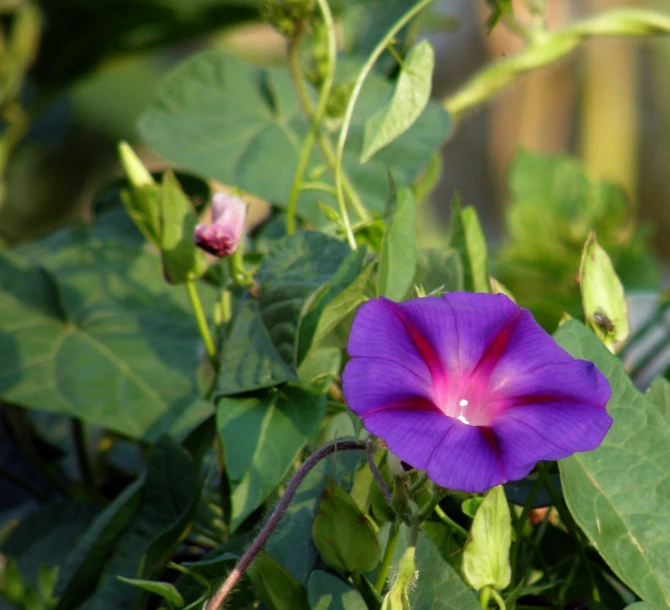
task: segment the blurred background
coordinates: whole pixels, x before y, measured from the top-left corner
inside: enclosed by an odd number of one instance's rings
[[[262,65],[284,62],[286,42],[259,17],[262,0],[0,0],[3,38],[0,42],[0,109],[3,113],[0,146],[0,240],[7,246],[27,240],[88,215],[97,191],[121,173],[116,160],[116,143],[123,138],[137,145],[149,164],[159,169],[165,163],[138,141],[136,119],[149,102],[160,79],[176,62],[205,47],[224,47]],[[607,178],[622,186],[638,219],[648,224],[650,249],[666,262],[670,257],[670,206],[670,78],[670,39],[659,37],[651,39],[600,39],[587,42],[561,62],[522,77],[491,102],[464,115],[444,147],[441,179],[419,223],[421,245],[440,246],[446,239],[451,196],[458,190],[463,202],[477,207],[493,249],[504,242],[504,210],[507,203],[506,173],[519,147],[540,153],[568,153],[582,159],[591,178]],[[518,53],[523,42],[500,24],[489,37],[485,24],[490,8],[479,0],[449,0],[435,3],[420,25],[438,53],[433,94],[439,100],[453,92],[488,61]],[[343,44],[364,53],[385,25],[412,3],[405,0],[337,0],[332,7],[342,22]],[[600,11],[622,5],[670,10],[662,0],[547,0],[547,23],[550,30]],[[524,2],[513,3],[518,17],[524,19]]]

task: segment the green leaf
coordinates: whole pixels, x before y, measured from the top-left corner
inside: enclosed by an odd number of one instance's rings
[[[309,351],[308,356],[304,359],[299,368],[298,373],[300,380],[300,385],[318,394],[322,394],[326,392],[332,381],[339,373],[341,369],[342,359],[342,353],[340,349],[336,347],[328,347],[324,346],[314,348]]]
[[[418,118],[424,110],[429,101],[430,97],[435,59],[434,51],[429,41],[423,40],[412,48],[403,62],[393,96],[388,106],[384,107],[374,116],[366,122],[364,135],[363,146],[360,159],[361,163],[365,163],[379,150],[393,141],[408,129]]]
[[[304,135],[309,127],[300,107],[286,68],[258,69],[227,53],[217,50],[207,50],[183,62],[170,73],[159,87],[153,104],[140,120],[140,130],[143,136],[158,152],[179,165],[227,184],[232,184],[280,205],[285,205],[290,192]],[[410,184],[419,174],[434,151],[440,147],[447,134],[448,117],[438,104],[431,101],[412,127],[363,167],[359,160],[365,120],[379,109],[391,95],[392,85],[382,76],[371,74],[366,81],[358,101],[344,154],[344,166],[359,196],[370,211],[383,211],[389,182],[387,166],[391,167],[403,184]],[[298,210],[313,226],[322,226],[326,221],[312,192],[305,192],[299,197]],[[319,151],[315,148],[306,173],[326,164]],[[335,198],[324,193],[324,203],[335,207]]]
[[[614,420],[612,427],[599,448],[590,452],[577,454],[559,463],[566,502],[577,522],[612,569],[636,594],[656,608],[670,606],[670,515],[667,509],[670,499],[668,451],[670,447],[670,425],[656,407],[648,402],[632,383],[619,360],[591,332],[575,320],[562,325],[554,335],[558,343],[575,357],[593,361],[610,383],[612,397],[608,404],[608,411]]]
[[[409,188],[401,187],[394,194],[396,199],[394,213],[388,229],[384,235],[378,275],[377,290],[377,296],[385,296],[392,300],[399,301],[404,297],[410,286],[416,270],[417,256],[417,249],[415,227],[415,216],[416,212],[413,194]]]
[[[649,402],[658,408],[668,422],[670,422],[670,381],[663,377],[657,377],[652,382],[646,394],[646,397]]]
[[[649,604],[645,602],[637,602],[627,606],[624,610],[654,610],[652,605]]]
[[[301,388],[288,385],[279,390],[273,389],[249,397],[222,398],[217,401],[217,426],[226,456],[226,469],[233,491],[231,500],[232,506],[231,529],[235,530],[267,497],[281,481],[306,442],[317,430],[325,410],[325,399]]]
[[[463,273],[463,266],[460,255],[456,250],[450,249],[445,250],[439,249],[425,249],[418,252],[416,272],[410,286],[421,287],[426,294],[451,292],[464,290]],[[411,287],[405,298],[412,298],[416,295]]]
[[[613,351],[615,344],[622,342],[628,337],[630,330],[628,318],[628,312],[623,287],[605,250],[598,244],[594,232],[590,234],[584,246],[579,272],[582,301],[587,325],[591,327],[599,338]]]
[[[139,507],[132,521],[117,539],[114,548],[114,552],[108,561],[95,592],[87,605],[88,610],[116,610],[120,608],[131,608],[137,592],[133,587],[120,585],[117,577],[152,579],[160,573],[188,530],[200,494],[199,469],[184,449],[167,437],[162,437],[154,446],[149,458],[145,482],[142,489]]]
[[[329,289],[330,281],[335,285],[354,281],[363,259],[356,256],[350,257],[350,249],[337,239],[313,231],[302,231],[277,241],[264,258],[256,276],[260,284],[260,294],[257,300],[243,299],[235,314],[231,331],[224,345],[222,369],[217,382],[220,394],[231,395],[272,386],[288,381],[297,381],[296,371],[306,353],[301,353],[299,342],[301,321],[312,328],[319,313],[335,295]],[[312,330],[301,335],[308,347],[311,343]],[[311,304],[315,304],[312,315],[308,313]]]
[[[311,610],[367,610],[366,604],[358,591],[339,578],[326,572],[316,570],[310,575],[308,585],[308,596]]]
[[[310,606],[308,602],[307,593],[304,586],[299,582],[275,559],[265,551],[261,551],[249,567],[247,572],[257,596],[269,610],[309,610]]]
[[[309,305],[308,309],[301,317],[299,323],[299,330],[297,362],[302,362],[312,345],[322,315],[327,306],[345,290],[349,288],[357,279],[363,267],[367,253],[365,247],[361,247],[347,256],[334,276],[316,295]]]
[[[324,309],[320,317],[313,339],[313,345],[318,346],[337,326],[341,322],[360,305],[367,300],[366,293],[375,267],[375,263],[370,263],[351,284],[332,300]]]
[[[122,576],[117,576],[120,581],[138,588],[155,594],[161,597],[167,601],[172,605],[181,608],[184,604],[184,599],[174,585],[170,583],[156,581],[136,579],[127,578]]]
[[[293,368],[283,359],[272,340],[269,330],[264,324],[257,300],[249,297],[240,300],[234,314],[232,329],[224,344],[222,364],[217,381],[217,389],[223,395],[231,395],[275,386],[288,381],[297,381],[297,375]]]
[[[371,525],[360,511],[351,496],[329,478],[320,497],[318,511],[312,527],[312,535],[316,546],[323,559],[333,568],[343,573],[373,569],[380,560],[381,550]]]
[[[464,287],[466,291],[490,293],[487,246],[485,237],[475,207],[469,206],[462,208],[459,197],[455,196],[452,203],[449,245],[460,254],[462,262]]]
[[[143,483],[143,479],[139,479],[129,486],[104,510],[100,513],[82,536],[78,538],[75,546],[68,556],[67,561],[60,570],[55,594],[59,599],[55,610],[76,610],[94,590],[106,562],[119,537],[135,515],[140,503],[140,493]]]
[[[464,514],[469,517],[474,519],[477,512],[483,501],[483,497],[478,496],[474,496],[463,501],[461,505],[461,509]]]
[[[165,277],[172,283],[178,284],[201,277],[207,269],[207,264],[204,252],[195,245],[193,234],[198,221],[193,205],[186,195],[172,172],[169,170],[164,174],[161,193],[161,214],[160,243]]]
[[[509,560],[512,530],[509,506],[502,486],[497,486],[487,492],[475,515],[471,528],[470,534],[463,553],[463,572],[467,580],[475,590],[479,590],[487,586],[502,590],[509,585],[511,578],[511,570]]]
[[[152,441],[165,432],[182,435],[212,414],[212,406],[198,396],[196,372],[202,358],[201,343],[186,294],[165,284],[159,260],[152,255],[127,245],[113,242],[86,242],[50,251],[43,258],[51,273],[13,257],[0,256],[0,391],[3,400],[40,410],[79,418],[89,423],[105,427],[127,436]]]

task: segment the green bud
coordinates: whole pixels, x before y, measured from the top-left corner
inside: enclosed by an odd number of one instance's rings
[[[355,85],[355,80],[348,80],[334,85],[331,90],[326,107],[326,113],[329,118],[341,118],[345,112]]]
[[[262,11],[263,17],[269,23],[281,34],[289,38],[294,38],[297,32],[302,29],[302,24],[313,17],[315,5],[314,0],[266,0]]]
[[[160,246],[165,278],[172,283],[181,283],[201,277],[207,269],[207,264],[205,253],[197,247],[194,238],[194,232],[198,219],[192,204],[172,172],[168,170],[163,177],[160,205]]]
[[[126,142],[120,142],[119,149],[121,162],[130,183],[130,189],[121,193],[122,200],[130,216],[148,241],[160,249],[165,277],[170,283],[182,283],[202,276],[206,270],[207,266],[205,254],[195,244],[193,236],[197,221],[197,217],[194,207],[171,171],[164,173],[162,184],[157,184],[138,156]]]
[[[128,143],[123,141],[119,145],[118,149],[121,163],[128,178],[133,187],[137,188],[149,185],[155,185],[155,182],[147,169]]]
[[[129,215],[148,241],[160,248],[160,211],[162,195],[162,188],[156,184],[151,175],[137,155],[126,142],[120,142],[119,147],[119,154],[121,163],[131,186],[130,191],[122,191],[121,198]]]
[[[600,340],[613,352],[616,345],[626,339],[630,331],[627,308],[623,287],[606,252],[598,243],[594,233],[590,233],[584,247],[581,261],[579,277],[582,297],[582,302],[587,325],[591,327]]]
[[[393,510],[400,518],[404,518],[408,513],[410,500],[405,483],[405,477],[402,475],[396,475],[394,478],[393,485],[391,506]]]
[[[384,598],[382,605],[381,610],[411,610],[408,594],[415,582],[418,576],[415,564],[415,546],[410,546],[405,551],[397,567],[397,575],[390,589]]]

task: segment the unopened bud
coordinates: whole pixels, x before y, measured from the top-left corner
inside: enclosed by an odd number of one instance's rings
[[[207,225],[201,224],[197,225],[194,232],[194,238],[197,246],[209,253],[219,257],[228,257],[237,250],[244,226],[247,211],[247,207],[242,199],[219,192],[213,196],[211,207],[211,224]]]

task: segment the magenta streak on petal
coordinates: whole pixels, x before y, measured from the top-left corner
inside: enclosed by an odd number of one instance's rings
[[[488,378],[505,351],[512,335],[520,319],[522,311],[518,311],[503,327],[495,336],[487,349],[473,369],[472,376],[481,375]]]
[[[606,408],[600,403],[586,400],[582,397],[578,397],[567,395],[563,395],[557,392],[556,394],[532,394],[513,396],[506,396],[494,399],[490,404],[495,406],[498,412],[507,410],[511,408],[527,406],[556,403],[570,403],[581,404],[601,408]]]
[[[418,396],[398,399],[381,406],[367,411],[361,416],[364,419],[371,415],[390,410],[399,410],[432,412],[443,415],[443,412],[431,401],[425,398]]]
[[[433,347],[429,342],[411,322],[408,317],[396,303],[387,299],[382,297],[380,300],[388,306],[398,317],[409,335],[411,340],[428,369],[432,379],[434,387],[434,401],[436,405],[443,405],[447,392],[447,375],[443,364]]]
[[[491,449],[501,473],[502,482],[506,482],[507,478],[501,453],[495,433],[495,432],[490,426],[480,426],[477,428]]]
[[[501,405],[494,405],[498,402],[493,398],[489,384],[492,372],[507,348],[509,342],[518,324],[522,312],[518,310],[497,333],[475,366],[469,376],[473,389],[477,388],[478,399],[471,401],[467,417],[469,421],[481,425],[489,425],[504,406],[509,406],[506,402]]]

